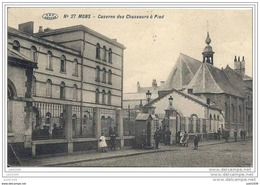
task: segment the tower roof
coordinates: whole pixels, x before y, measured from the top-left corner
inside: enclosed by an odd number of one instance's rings
[[[207,32],[207,37],[205,41],[208,46],[211,42],[210,35],[209,37],[209,32]]]

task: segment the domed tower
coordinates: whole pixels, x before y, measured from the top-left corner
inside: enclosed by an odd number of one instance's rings
[[[211,40],[209,34],[209,32],[207,32],[207,37],[205,41],[207,45],[204,49],[202,54],[203,56],[203,62],[206,62],[213,65],[213,55],[214,53],[211,46],[210,47]]]

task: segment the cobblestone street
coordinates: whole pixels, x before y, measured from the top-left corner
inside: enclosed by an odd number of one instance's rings
[[[155,153],[150,153],[133,156],[122,157],[110,159],[105,159],[93,161],[89,161],[73,163],[61,165],[56,166],[69,166],[73,167],[77,166],[88,167],[250,167],[252,163],[253,159],[252,148],[252,140],[246,141],[233,142],[211,145],[202,146],[197,150],[193,150],[192,145],[194,143],[190,143],[189,147],[175,147],[170,151],[166,151]]]

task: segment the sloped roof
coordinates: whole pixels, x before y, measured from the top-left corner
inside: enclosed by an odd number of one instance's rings
[[[7,48],[8,50],[7,49],[8,58],[8,62],[13,64],[17,64],[27,67],[32,67],[37,68],[37,62],[33,61],[29,58],[24,55],[23,55],[19,52],[9,47]]]
[[[236,73],[234,70],[229,67],[228,67],[224,70],[222,70],[210,64],[206,63],[202,63],[199,69],[187,88],[193,89],[193,93],[224,93],[240,97],[244,97],[244,92],[245,84],[240,74]]]
[[[179,89],[185,88],[190,82],[199,68],[201,63],[200,61],[186,55],[182,53],[180,53],[176,63],[172,69],[169,76],[168,77],[163,86],[162,89],[163,90],[174,88]]]
[[[185,92],[177,90],[178,89],[172,88],[171,90],[167,91],[168,92],[164,94],[164,95],[157,98],[144,105],[145,106],[153,106],[153,104],[162,99],[173,92],[177,93],[191,100],[204,106],[208,106],[207,101],[205,98],[202,98],[198,96],[193,94],[189,94]],[[211,101],[209,107],[216,110],[221,110],[221,108],[217,106],[217,104]]]

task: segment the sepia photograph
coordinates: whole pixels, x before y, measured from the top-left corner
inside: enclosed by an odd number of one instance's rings
[[[257,184],[256,175],[258,165],[255,118],[255,76],[257,57],[256,45],[255,4],[209,4],[171,3],[145,4],[85,4],[81,5],[73,4],[14,4],[8,3],[4,6],[6,19],[3,24],[4,33],[3,38],[3,100],[5,101],[3,109],[3,170],[13,178],[21,177],[68,176],[116,176],[120,175],[131,176],[148,176],[186,177],[207,176],[217,183],[232,183]]]

